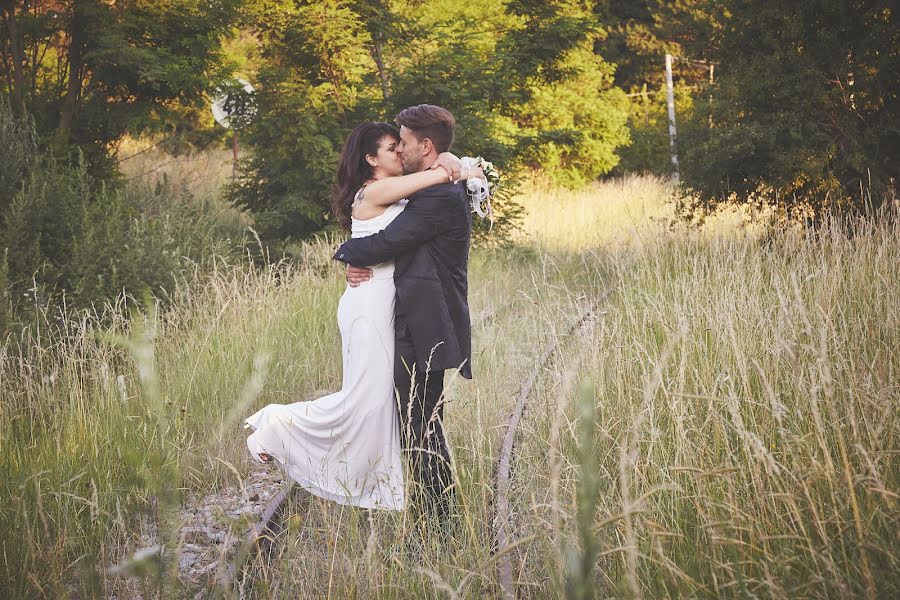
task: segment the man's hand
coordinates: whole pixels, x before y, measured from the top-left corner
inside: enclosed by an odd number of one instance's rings
[[[436,160],[430,168],[433,169],[442,168],[447,172],[449,181],[456,182],[459,180],[462,169],[462,164],[459,158],[450,152],[443,152],[437,156]]]
[[[370,268],[365,268],[357,267],[347,264],[345,273],[346,279],[351,287],[357,287],[362,283],[369,281],[372,277],[373,273]]]

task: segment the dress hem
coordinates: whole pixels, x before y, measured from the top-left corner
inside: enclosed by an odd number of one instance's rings
[[[402,512],[405,507],[405,500],[401,499],[398,506],[394,505],[387,505],[368,501],[364,499],[326,489],[301,476],[292,473],[292,468],[279,460],[278,463],[293,481],[315,496],[343,505],[376,510],[385,510],[395,512]],[[263,452],[277,460],[276,455],[254,439],[252,444],[256,447],[250,450],[257,462],[263,462],[258,459],[259,452]],[[250,423],[250,419],[244,419],[245,427],[257,431],[256,427]],[[248,446],[251,441],[248,437]]]

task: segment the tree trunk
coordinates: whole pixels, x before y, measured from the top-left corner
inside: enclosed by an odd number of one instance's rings
[[[16,15],[16,8],[13,0],[7,0],[2,3],[3,17],[9,34],[10,42],[10,47],[13,70],[13,97],[18,108],[24,111],[24,83],[23,68],[25,63],[24,46],[23,40],[20,35]]]
[[[377,67],[383,96],[384,105],[387,109],[389,99],[391,94],[389,77],[384,65],[383,56],[383,37],[380,33],[373,35],[373,44],[371,50],[371,54]]]
[[[73,7],[73,14],[69,37],[68,62],[68,73],[66,89],[61,110],[58,128],[67,141],[74,120],[75,110],[82,87],[83,55],[83,44],[84,38],[82,28],[81,7],[83,3],[79,0],[75,0]]]

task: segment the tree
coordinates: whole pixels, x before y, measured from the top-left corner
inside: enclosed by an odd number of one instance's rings
[[[252,125],[247,129],[245,140],[255,150],[243,165],[240,181],[231,189],[229,196],[235,204],[254,213],[256,228],[267,241],[299,239],[319,230],[328,223],[328,198],[335,171],[339,146],[353,124],[372,112],[377,97],[363,83],[371,70],[369,57],[362,48],[371,40],[364,24],[358,15],[337,0],[297,4],[291,1],[254,7],[248,18],[262,47],[262,65],[259,71],[258,113]]]
[[[569,52],[563,65],[572,72],[562,81],[537,88],[528,102],[524,103],[515,119],[523,136],[519,143],[521,160],[532,169],[539,170],[543,177],[549,177],[569,187],[581,186],[612,170],[620,162],[616,150],[630,141],[626,123],[628,108],[627,99],[621,89],[611,87],[613,67],[593,52],[591,40],[587,40],[580,48]],[[597,93],[584,94],[583,90],[597,90]]]
[[[620,172],[647,171],[663,175],[671,173],[664,59],[667,52],[677,58],[674,72],[676,113],[683,116],[692,109],[694,91],[708,82],[708,65],[696,63],[691,58],[705,58],[709,52],[696,32],[706,29],[710,16],[718,13],[704,0],[678,0],[674,2],[663,0],[600,0],[595,7],[596,16],[609,34],[595,43],[595,50],[615,66],[614,84],[630,93],[629,114],[630,143],[618,152],[621,160],[615,171]]]
[[[197,233],[184,231],[164,216],[180,214],[197,217],[179,203],[179,195],[168,189],[144,190],[139,194],[121,185],[113,154],[122,135],[161,130],[184,118],[189,111],[205,104],[205,92],[221,81],[228,70],[219,52],[220,43],[236,13],[237,0],[0,0],[0,149],[0,253],[3,257],[4,280],[0,300],[10,297],[14,310],[27,297],[33,306],[52,306],[65,296],[68,306],[87,307],[126,291],[134,294],[168,284],[186,256],[197,258],[195,241],[204,235],[196,217],[191,224]],[[165,215],[153,216],[146,207],[160,204],[160,195],[166,198]]]
[[[589,51],[596,36],[602,35],[590,8],[578,1],[493,0],[479,4],[478,15],[462,0],[353,2],[330,1],[274,3],[253,10],[254,28],[262,46],[264,66],[260,70],[260,113],[245,138],[257,150],[244,166],[242,179],[232,191],[233,202],[253,212],[260,233],[270,242],[301,238],[331,223],[327,200],[339,149],[353,125],[366,120],[390,120],[404,107],[421,103],[439,104],[451,110],[458,119],[457,141],[452,149],[460,155],[485,156],[508,175],[541,160],[554,167],[544,175],[565,183],[577,183],[607,172],[616,162],[614,150],[627,139],[621,91],[613,88],[610,66]],[[507,194],[496,202],[498,219],[493,230],[501,234],[514,226],[518,208]],[[547,127],[553,140],[542,134]],[[539,146],[548,150],[538,157]]]
[[[60,161],[41,144],[30,114],[17,115],[5,99],[0,99],[0,148],[10,149],[9,160],[0,161],[0,330],[0,334],[12,324],[36,318],[35,308],[54,314],[62,305],[69,309],[102,308],[104,302],[125,293],[140,297],[145,290],[159,292],[190,265],[204,264],[209,256],[228,256],[230,248],[223,236],[210,235],[216,227],[210,214],[186,192],[161,182],[153,187],[133,183],[126,186],[107,185],[91,176],[84,160]]]
[[[863,199],[858,191],[864,187],[876,202],[894,195],[900,157],[900,122],[898,118],[900,32],[894,3],[878,0],[825,0],[788,7],[759,0],[731,0],[717,11],[718,23],[698,29],[719,65],[711,91],[712,105],[705,101],[707,94],[699,94],[697,108],[678,141],[685,182],[696,189],[703,199],[713,203],[734,193],[741,201],[759,195],[792,204],[808,201],[814,208],[842,204],[859,204]]]
[[[53,137],[57,149],[64,154],[77,147],[95,174],[111,175],[115,171],[109,154],[123,134],[163,128],[181,106],[201,104],[206,90],[225,75],[219,51],[220,41],[234,18],[238,0],[169,0],[163,3],[147,0],[61,0],[42,2],[34,0],[1,0],[0,11],[5,27],[0,28],[0,87],[21,115],[26,109],[33,114],[41,138]]]

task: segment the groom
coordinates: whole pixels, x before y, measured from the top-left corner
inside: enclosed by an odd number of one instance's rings
[[[371,274],[369,267],[391,259],[395,261],[394,279],[396,288],[394,381],[399,398],[401,437],[403,447],[409,452],[411,469],[422,491],[422,507],[442,518],[447,516],[454,487],[443,423],[443,391],[445,370],[458,369],[463,377],[471,379],[471,329],[467,297],[467,265],[471,233],[471,214],[464,185],[447,182],[419,191],[411,196],[404,211],[382,231],[370,236],[348,240],[339,247],[334,258],[347,264],[347,278],[352,286],[366,281]],[[406,174],[430,169],[440,153],[449,150],[454,138],[455,119],[447,109],[422,103],[404,110],[395,117],[401,128],[397,152]]]

